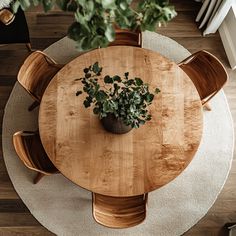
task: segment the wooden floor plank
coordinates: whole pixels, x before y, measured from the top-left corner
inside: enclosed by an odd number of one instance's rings
[[[37,220],[28,213],[21,213],[3,212],[5,213],[0,212],[0,232],[3,232],[1,231],[3,227],[16,227],[33,226],[39,226],[39,224]]]
[[[17,226],[19,227],[6,227],[0,228],[0,236],[50,236],[55,235],[50,232],[45,230],[46,229],[41,226],[25,226],[27,227],[21,226]]]
[[[28,209],[23,203],[20,199],[0,199],[0,214],[3,213],[28,213],[29,211]]]

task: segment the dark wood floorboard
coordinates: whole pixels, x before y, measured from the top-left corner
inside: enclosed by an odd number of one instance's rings
[[[230,70],[228,61],[223,48],[221,40],[218,33],[206,37],[202,37],[202,33],[195,22],[195,18],[199,9],[202,4],[189,0],[173,0],[172,2],[178,12],[178,16],[166,26],[156,29],[158,33],[165,35],[175,40],[192,52],[203,49],[210,51],[222,60],[228,71],[231,79],[225,87],[225,90],[234,120],[236,120],[236,71]],[[15,191],[8,175],[2,156],[2,147],[0,147],[0,236],[13,236],[17,235],[45,236],[54,235],[38,223],[37,221],[30,213]],[[228,179],[223,189],[215,203],[204,218],[183,235],[188,236],[223,236],[228,235],[224,225],[227,223],[236,222],[236,159],[234,154],[234,159]],[[42,50],[54,42],[66,35],[68,24],[74,20],[72,15],[55,10],[47,14],[43,13],[40,7],[32,8],[26,13],[31,37],[32,48]],[[16,80],[17,72],[23,60],[29,55],[25,45],[16,44],[18,45],[10,45],[0,46],[0,128],[2,128],[2,120],[4,112],[4,108],[14,84]]]

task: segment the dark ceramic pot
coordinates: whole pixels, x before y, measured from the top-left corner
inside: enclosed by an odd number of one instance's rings
[[[112,114],[108,114],[107,117],[102,118],[101,121],[104,128],[109,132],[116,134],[123,134],[128,132],[133,128],[130,126],[128,126],[124,124],[121,118],[117,118]]]

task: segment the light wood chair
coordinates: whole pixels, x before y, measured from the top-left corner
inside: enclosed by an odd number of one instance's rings
[[[15,15],[8,9],[4,8],[5,9],[1,9],[0,12],[0,22],[1,22],[6,25],[7,25],[11,24],[14,20],[15,19]]]
[[[47,55],[44,53],[40,51],[35,51],[29,55],[24,62],[20,69],[18,73],[17,79],[19,83],[23,86],[32,97],[35,101],[28,109],[30,111],[34,109],[35,107],[39,105],[42,98],[44,92],[49,83],[54,76],[64,65],[58,64],[51,58]]]
[[[228,79],[228,75],[226,70],[223,65],[219,60],[219,59],[210,53],[204,50],[195,53],[183,60],[179,65],[190,78],[194,84],[200,96],[203,105],[209,110],[211,109],[207,103],[211,98],[215,96],[220,89],[221,89]]]
[[[59,173],[55,166],[52,163],[49,159],[42,145],[38,132],[28,131],[18,131],[20,132],[16,132],[13,136],[13,144],[16,152],[18,156],[25,165],[27,167],[32,170],[39,172],[33,181],[35,185],[43,176],[48,175]]]
[[[116,35],[115,36],[115,40],[108,45],[111,46],[129,46],[140,47],[142,46],[142,42],[141,31],[135,31],[135,32],[123,29],[117,29],[116,27],[115,31]]]
[[[99,223],[105,226],[113,228],[125,228],[134,226],[144,221],[146,216],[146,206],[147,202],[148,194],[141,195],[129,197],[115,197],[107,196],[95,193],[92,193],[93,199],[93,215],[95,220]]]
[[[1,10],[0,11],[0,45],[20,43],[24,43],[29,51],[31,52],[32,51],[30,42],[30,38],[29,31],[26,19],[24,12],[21,8],[18,8],[17,12],[13,14],[10,8],[5,8]]]

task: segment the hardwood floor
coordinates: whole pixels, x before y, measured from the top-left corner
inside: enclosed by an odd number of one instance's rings
[[[225,87],[225,91],[227,96],[233,117],[236,121],[236,71],[231,71],[220,38],[218,34],[203,37],[197,27],[195,20],[200,4],[192,0],[173,0],[172,2],[176,7],[178,14],[176,18],[165,27],[159,28],[158,32],[175,40],[192,52],[202,49],[206,49],[220,58],[226,67],[230,76],[230,80]],[[0,236],[29,235],[44,235],[42,236],[54,235],[38,223],[36,219],[32,216],[15,191],[8,176],[2,156],[2,148],[0,145]],[[201,219],[194,227],[184,234],[186,236],[220,236],[227,235],[227,231],[223,226],[227,223],[236,222],[236,158],[234,154],[231,172],[223,189],[215,203],[204,218]],[[73,19],[71,15],[58,11],[54,11],[46,15],[38,8],[26,12],[31,38],[33,49],[43,49],[64,36],[66,33],[68,25]],[[28,55],[28,51],[24,45],[8,45],[0,47],[0,130],[2,127],[2,119],[5,105],[15,82],[17,73],[20,66],[23,61]]]

